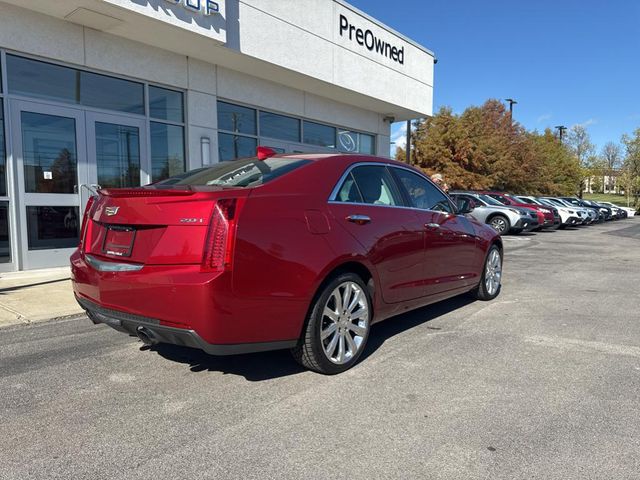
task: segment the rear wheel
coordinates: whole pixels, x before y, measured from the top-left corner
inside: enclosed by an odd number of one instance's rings
[[[510,227],[510,223],[507,217],[500,215],[495,215],[490,219],[488,223],[492,228],[501,235],[505,234],[509,231]]]
[[[364,349],[369,335],[372,313],[372,303],[367,287],[358,275],[351,273],[343,273],[327,283],[313,305],[299,344],[292,351],[294,358],[305,367],[323,374],[337,374],[351,368],[357,361]]]
[[[480,283],[476,290],[473,293],[475,297],[480,300],[486,301],[494,299],[499,295],[501,287],[502,269],[502,254],[499,248],[495,245],[490,247],[490,248],[486,258]]]

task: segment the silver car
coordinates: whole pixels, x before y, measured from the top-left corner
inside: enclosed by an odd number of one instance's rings
[[[469,215],[480,222],[485,223],[489,225],[502,235],[508,233],[517,234],[523,231],[529,231],[538,227],[538,223],[537,214],[533,210],[525,208],[512,206],[506,206],[494,199],[486,195],[473,192],[461,192],[450,192],[451,198],[458,204],[463,201],[468,201],[473,207]]]

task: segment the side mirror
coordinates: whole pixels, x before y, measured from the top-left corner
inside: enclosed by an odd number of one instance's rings
[[[476,202],[471,199],[457,197],[456,201],[457,213],[460,214],[466,214],[472,212],[476,207]]]

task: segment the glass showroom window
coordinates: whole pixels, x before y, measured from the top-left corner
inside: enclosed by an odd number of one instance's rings
[[[359,132],[342,129],[333,126],[289,116],[233,104],[218,100],[219,157],[220,161],[227,161],[245,157],[254,156],[258,144],[269,145],[269,139],[278,140],[291,143],[290,150],[297,148],[292,145],[301,143],[348,152],[354,152],[370,154],[375,154],[375,136]],[[280,147],[270,147],[279,152],[286,150]]]
[[[0,263],[9,263],[11,260],[9,229],[9,201],[0,201]],[[6,183],[6,152],[4,134],[4,128],[3,99],[0,95],[0,196],[4,198],[7,194]],[[1,81],[0,86],[1,89]]]
[[[273,113],[260,111],[260,136],[299,143],[300,141],[300,120],[295,118]]]
[[[7,195],[6,174],[6,152],[4,134],[5,136],[4,126],[3,98],[0,95],[0,197],[3,197]]]
[[[184,111],[184,93],[153,86],[149,86],[149,108],[151,120],[150,124],[152,179],[155,182],[183,172],[186,168],[185,156]]]
[[[352,153],[375,154],[375,136],[358,132],[346,130],[338,130],[338,149],[343,152]]]
[[[218,128],[222,131],[218,134],[219,152],[219,161],[225,161],[233,160],[240,158],[255,156],[256,150],[258,144],[257,135],[257,110],[220,101],[217,103],[218,115]]]
[[[226,131],[240,134],[257,135],[256,109],[235,105],[220,101],[217,105],[218,109],[218,129]]]
[[[142,115],[145,115],[144,98],[144,85],[140,83],[79,70],[12,55],[7,55],[7,76],[9,93],[102,109]]]
[[[304,121],[303,132],[304,130],[304,143],[314,145],[331,148],[336,148],[336,128],[330,126],[308,121]]]

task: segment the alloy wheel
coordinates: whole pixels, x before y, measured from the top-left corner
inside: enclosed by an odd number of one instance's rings
[[[486,262],[485,279],[485,286],[487,293],[491,296],[495,295],[500,286],[502,270],[502,266],[501,255],[497,249],[493,249],[490,254]]]
[[[330,295],[324,307],[320,327],[320,337],[323,350],[328,360],[335,364],[342,365],[354,358],[362,347],[368,331],[370,322],[370,311],[366,294],[356,282],[347,281],[337,286]]]
[[[504,233],[507,229],[507,223],[505,219],[501,217],[495,217],[491,220],[490,224],[497,232],[501,234]]]

